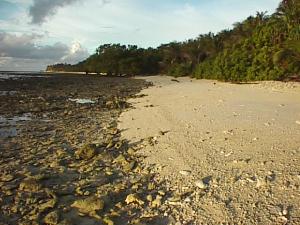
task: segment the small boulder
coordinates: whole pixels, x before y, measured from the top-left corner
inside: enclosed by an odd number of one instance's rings
[[[134,203],[140,205],[144,205],[144,202],[135,194],[129,194],[126,198],[125,202],[128,204]]]
[[[90,197],[82,200],[78,200],[74,202],[71,206],[72,207],[76,208],[80,211],[79,212],[86,214],[91,214],[97,212],[95,211],[99,211],[103,210],[104,206],[104,201],[96,197]]]
[[[92,158],[96,155],[96,146],[94,145],[89,144],[87,145],[86,145],[78,149],[75,153],[76,160],[77,159],[81,159],[88,160]]]
[[[51,212],[45,216],[44,220],[45,224],[54,225],[58,224],[59,220],[59,215],[57,211],[52,211],[54,212]]]
[[[197,180],[195,183],[196,186],[201,189],[205,189],[209,186],[202,181],[204,180]]]
[[[40,185],[36,179],[28,178],[30,179],[27,179],[20,183],[19,190],[30,192],[38,192],[41,188],[41,183]]]

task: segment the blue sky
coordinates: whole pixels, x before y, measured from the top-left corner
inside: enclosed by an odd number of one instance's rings
[[[82,60],[94,51],[99,44],[110,43],[135,44],[141,47],[155,47],[163,43],[167,43],[171,41],[183,41],[211,31],[215,33],[223,29],[230,29],[233,23],[241,21],[251,15],[255,15],[256,11],[267,11],[273,13],[281,0],[0,0],[0,70],[37,70],[44,69],[46,65],[59,62],[75,63]]]

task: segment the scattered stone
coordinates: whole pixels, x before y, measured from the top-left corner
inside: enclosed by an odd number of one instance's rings
[[[55,206],[57,202],[57,201],[56,199],[52,199],[44,203],[39,205],[38,207],[40,212],[43,212],[49,209],[53,209]]]
[[[122,147],[123,143],[124,142],[120,141],[118,142],[113,146],[117,149],[120,149]]]
[[[59,220],[59,215],[57,211],[52,211],[54,212],[51,212],[45,216],[44,220],[45,224],[54,225],[58,224]]]
[[[184,202],[189,203],[192,201],[190,197],[186,197],[184,200]]]
[[[144,205],[144,202],[135,194],[129,194],[126,198],[125,202],[128,204],[135,203],[139,205]]]
[[[300,125],[300,121],[296,121],[296,124]]]
[[[156,186],[155,185],[153,182],[149,182],[151,183],[148,183],[148,190],[154,190]]]
[[[76,208],[82,213],[87,214],[96,213],[94,212],[103,210],[104,206],[104,201],[96,197],[90,197],[82,200],[78,200],[74,202],[71,206],[72,207]]]
[[[21,190],[31,192],[38,192],[41,188],[42,187],[41,184],[39,184],[37,180],[32,178],[28,178],[30,179],[27,179],[21,182],[19,186],[19,190]]]
[[[226,130],[222,132],[226,135],[234,135],[234,134],[233,130]]]
[[[157,195],[155,200],[151,202],[151,207],[153,208],[157,208],[161,206],[162,204],[162,196],[161,195]]]
[[[14,176],[10,174],[3,174],[0,179],[1,181],[5,182],[9,182],[13,180],[14,178]]]
[[[197,180],[195,183],[196,186],[201,189],[205,189],[208,188],[208,185],[203,182],[203,180]]]
[[[114,163],[118,163],[122,165],[127,165],[128,163],[126,159],[123,154],[121,154],[116,158],[114,159]]]
[[[186,170],[183,170],[179,171],[180,174],[184,176],[189,176],[191,173],[191,171]]]
[[[128,172],[133,170],[136,166],[137,165],[136,161],[132,161],[129,163],[125,163],[127,164],[123,165],[124,170]]]
[[[83,147],[78,149],[75,153],[76,160],[77,159],[81,159],[88,160],[94,157],[96,153],[96,149],[95,145],[94,145],[89,144],[84,146]]]
[[[110,218],[106,217],[103,219],[103,222],[107,224],[108,225],[114,225],[114,223]]]
[[[163,136],[167,133],[169,132],[167,131],[159,131],[159,135]]]
[[[154,201],[153,200],[153,199],[152,195],[148,194],[150,195],[147,195],[146,199],[150,202]]]
[[[165,196],[166,195],[165,191],[159,190],[158,192],[161,196]]]
[[[128,154],[130,155],[134,155],[135,154],[135,150],[133,148],[129,148],[127,151]]]
[[[260,188],[266,186],[266,184],[267,184],[265,179],[260,178],[256,178],[257,181],[256,186],[258,188]]]

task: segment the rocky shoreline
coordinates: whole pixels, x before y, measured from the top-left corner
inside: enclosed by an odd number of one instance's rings
[[[166,217],[171,213],[171,209],[167,207],[162,207],[162,202],[168,199],[177,198],[167,193],[156,179],[152,168],[144,167],[141,163],[141,155],[136,154],[137,145],[129,145],[127,140],[120,140],[120,132],[117,128],[117,119],[121,112],[131,106],[125,101],[129,98],[142,97],[137,95],[140,90],[152,84],[142,80],[122,78],[109,78],[92,76],[68,75],[52,75],[45,78],[41,77],[37,78],[31,77],[20,79],[6,79],[0,81],[0,108],[1,112],[0,129],[0,224],[109,224],[166,224],[171,219]]]

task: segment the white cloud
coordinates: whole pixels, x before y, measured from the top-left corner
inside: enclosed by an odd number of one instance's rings
[[[87,50],[82,47],[80,43],[76,42],[71,46],[68,46],[62,43],[58,42],[52,45],[45,45],[41,46],[37,44],[39,39],[43,38],[43,36],[37,34],[33,34],[27,35],[26,34],[20,35],[12,34],[8,33],[0,32],[0,70],[7,70],[10,66],[12,70],[19,68],[21,64],[25,68],[35,68],[44,69],[47,64],[51,64],[59,62],[64,62],[73,64],[78,62],[84,59],[89,55]]]
[[[56,14],[57,10],[62,7],[72,4],[80,0],[33,0],[33,5],[30,7],[29,12],[30,17],[31,15],[32,21],[30,21],[34,24],[41,24],[45,22],[48,18]]]

